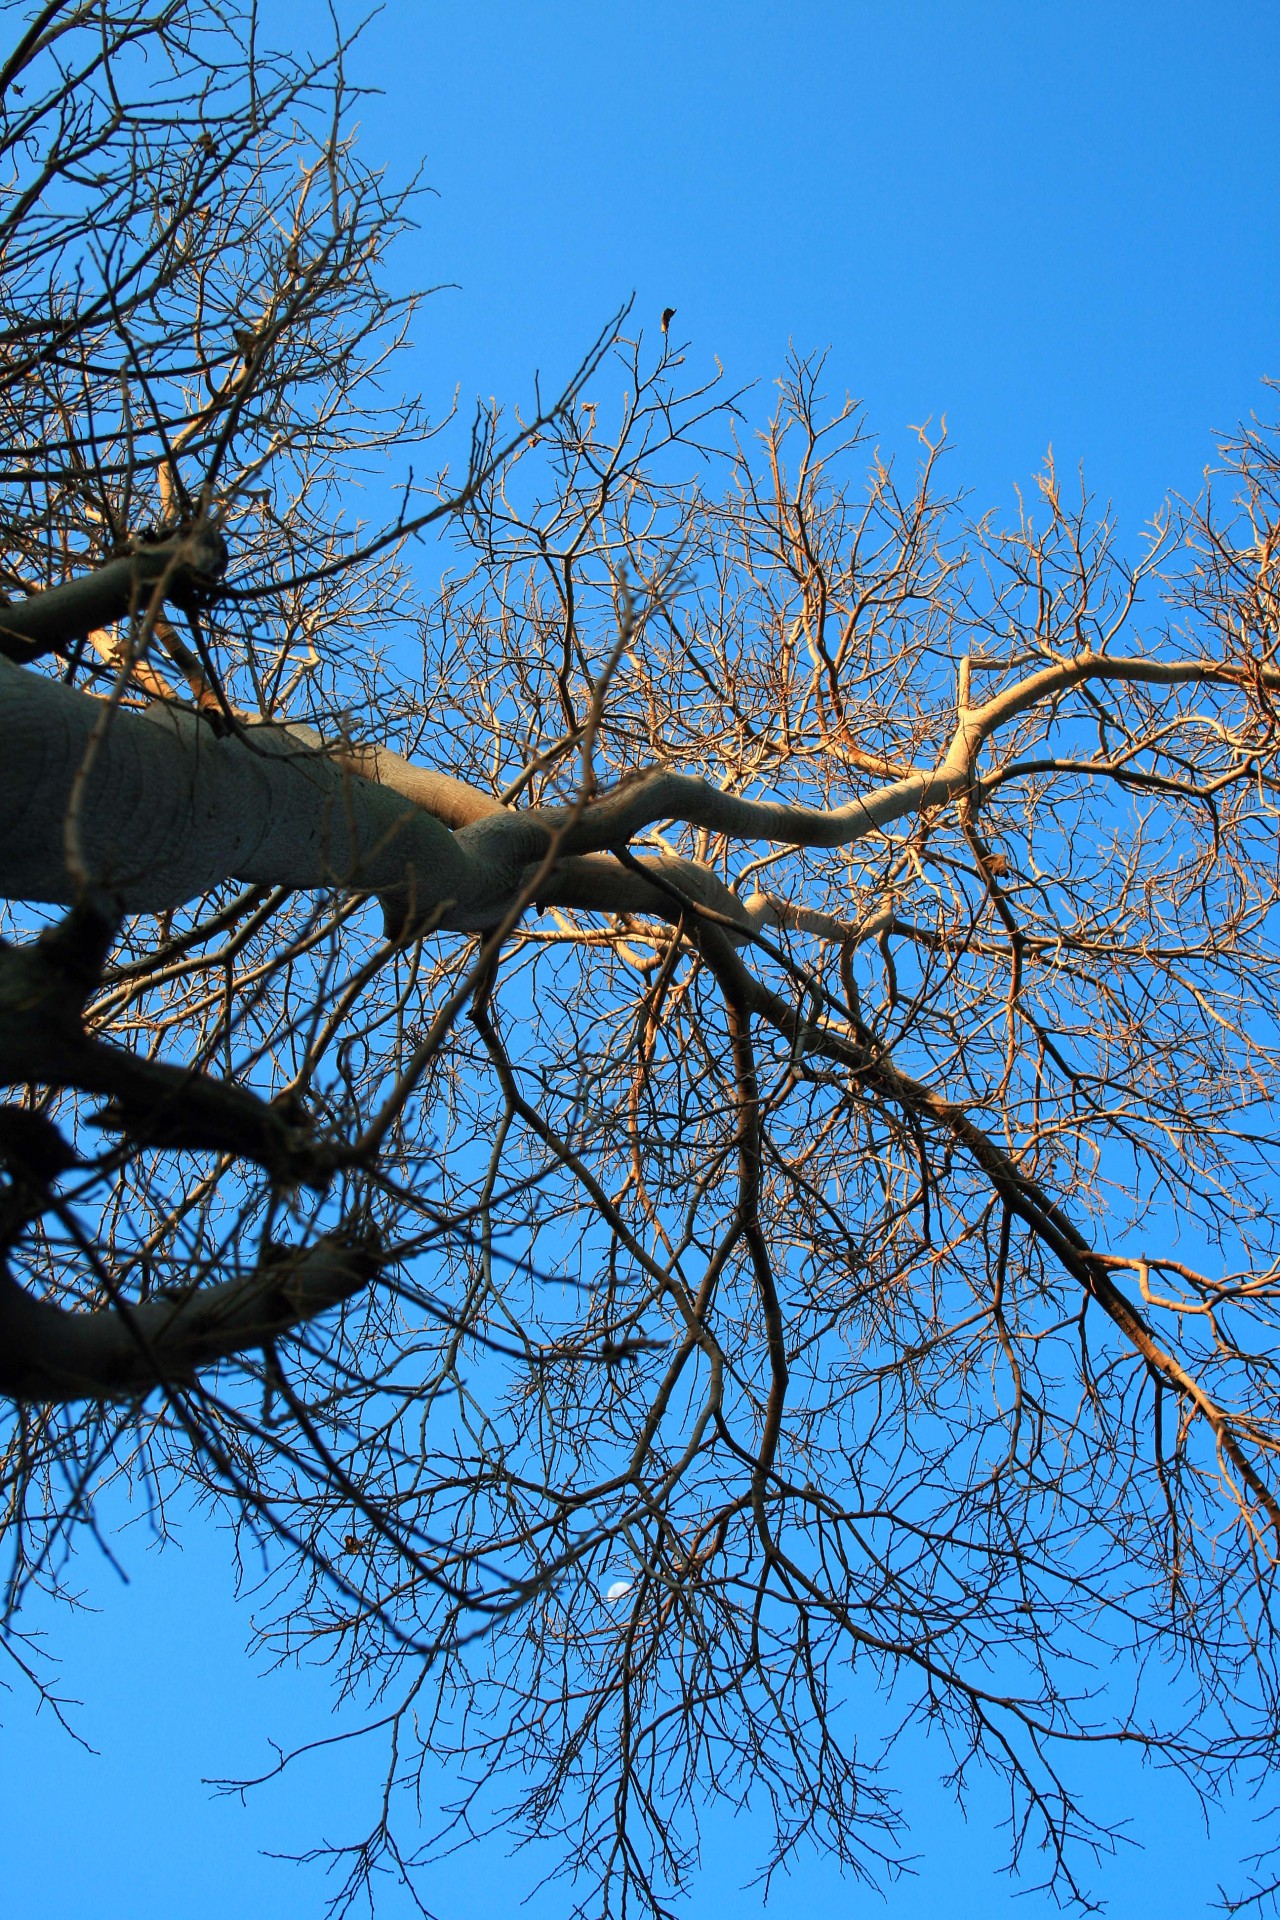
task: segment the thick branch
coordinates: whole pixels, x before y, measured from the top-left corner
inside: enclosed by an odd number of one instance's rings
[[[76,1088],[109,1101],[99,1123],[122,1130],[143,1145],[234,1154],[261,1165],[282,1182],[324,1186],[333,1162],[292,1114],[250,1092],[204,1074],[138,1056],[86,1034],[80,1021],[85,999],[96,983],[114,924],[86,904],[31,946],[16,948],[0,945],[0,1085],[37,1084]]]
[[[384,746],[323,742],[321,736],[301,728],[292,728],[293,733],[309,737],[318,748],[322,746],[340,765],[405,797],[455,831],[473,823],[506,812],[500,800],[484,790],[449,774],[416,764]]]
[[[26,663],[52,651],[64,652],[92,630],[114,624],[146,604],[157,586],[164,582],[166,596],[179,604],[213,591],[227,564],[227,549],[220,535],[207,527],[194,536],[179,535],[108,562],[104,566],[0,609],[0,652],[13,662]]]
[[[538,904],[594,913],[644,915],[675,922],[681,917],[682,903],[690,901],[742,926],[745,935],[755,923],[740,898],[709,868],[698,863],[666,855],[638,859],[625,865],[605,854],[571,857],[560,864],[540,890]]]
[[[107,717],[102,701],[0,661],[0,718],[7,749],[0,761],[0,894],[65,905],[77,897],[65,850],[65,823],[82,763],[90,761],[79,802],[79,839],[94,883],[127,910],[156,911],[179,905],[229,879],[303,889],[343,885],[379,894],[392,935],[426,921],[450,929],[484,929],[497,922],[552,842],[555,814],[514,813],[462,782],[418,768],[381,749],[330,748],[306,728],[260,726],[226,738],[184,710],[157,705],[140,714],[120,710]],[[669,913],[671,897],[606,859],[566,861],[547,882],[543,902],[603,912]],[[723,881],[694,863],[662,859],[651,864],[699,902],[746,924],[748,918]],[[440,815],[467,823],[450,832]],[[357,764],[376,770],[376,781],[355,770]]]
[[[964,708],[948,750],[934,768],[891,782],[839,808],[820,810],[743,798],[661,768],[640,772],[569,819],[561,809],[510,811],[480,789],[412,765],[386,749],[327,745],[306,728],[259,726],[224,739],[181,710],[156,705],[144,715],[116,713],[97,752],[90,747],[103,726],[101,702],[0,662],[0,693],[8,751],[0,768],[0,891],[12,897],[69,903],[77,894],[64,849],[66,816],[81,763],[89,760],[79,799],[79,838],[91,877],[129,908],[162,911],[229,879],[303,888],[338,885],[375,892],[382,898],[390,934],[427,922],[458,931],[494,926],[558,834],[566,857],[608,852],[659,821],[674,820],[727,835],[804,846],[839,846],[969,791],[982,743],[1000,726],[1079,681],[1093,679],[1164,683],[1233,682],[1235,671],[1206,660],[1165,662],[1087,654],[1036,673],[980,707]],[[653,911],[643,892],[602,866],[557,875],[546,900],[601,911]],[[750,919],[712,875],[698,885],[721,890],[716,909],[744,922]]]
[[[229,879],[309,889],[338,885],[376,892],[399,888],[426,914],[450,901],[466,905],[487,883],[444,825],[392,792],[346,772],[286,729],[263,725],[221,739],[202,721],[179,709],[154,706],[142,714],[106,711],[102,701],[0,660],[0,718],[6,745],[0,760],[0,893],[15,898],[69,904],[78,893],[66,856],[66,821],[79,781],[77,826],[83,859],[95,884],[127,910],[159,911],[182,904]]]
[[[198,1368],[282,1337],[369,1285],[381,1265],[376,1248],[368,1240],[331,1236],[303,1252],[278,1251],[254,1271],[181,1297],[75,1312],[33,1298],[0,1266],[0,1395],[43,1403],[130,1398],[189,1379]]]

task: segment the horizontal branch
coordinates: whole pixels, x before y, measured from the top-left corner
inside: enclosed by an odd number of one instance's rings
[[[95,1310],[73,1311],[32,1296],[0,1265],[0,1394],[19,1400],[49,1403],[132,1398],[190,1380],[198,1369],[281,1338],[370,1285],[381,1264],[377,1247],[365,1237],[327,1236],[306,1251],[273,1250],[253,1272],[177,1297],[167,1295],[135,1304],[118,1303]]]
[[[104,566],[0,609],[0,653],[15,663],[27,663],[51,652],[65,652],[91,631],[114,623],[145,606],[158,585],[164,584],[166,597],[179,604],[214,591],[227,563],[227,548],[220,534],[207,527],[194,535],[180,534],[107,562]]]
[[[140,1056],[85,1033],[82,1023],[84,1001],[99,981],[101,962],[116,926],[86,904],[30,946],[11,947],[0,942],[0,1085],[31,1084],[74,1088],[107,1100],[97,1124],[128,1134],[136,1144],[232,1154],[258,1164],[284,1183],[324,1187],[332,1170],[332,1158],[294,1114],[250,1091],[206,1074]]]
[[[678,822],[742,840],[761,840],[801,847],[838,848],[966,793],[974,782],[977,756],[987,739],[1027,711],[1084,682],[1161,685],[1212,684],[1232,687],[1246,682],[1246,670],[1205,658],[1166,661],[1086,652],[1033,673],[980,706],[961,708],[951,742],[935,766],[886,783],[836,809],[822,809],[742,797],[697,778],[654,767],[637,773],[585,809],[563,838],[566,853],[586,853],[626,844],[636,834],[663,821]],[[524,823],[541,819],[550,831],[560,815],[549,809],[516,816]],[[1280,672],[1261,669],[1265,684],[1280,685]]]
[[[76,804],[83,856],[96,885],[127,910],[161,912],[228,880],[296,888],[347,887],[378,894],[392,938],[426,922],[447,930],[483,930],[497,923],[552,843],[556,815],[508,811],[491,795],[380,748],[326,742],[305,726],[253,726],[223,738],[186,710],[158,704],[142,712],[107,712],[101,700],[0,661],[0,720],[7,750],[0,758],[0,895],[70,905],[78,893],[65,853],[66,811]],[[608,858],[564,861],[542,889],[542,902],[601,912],[671,914],[671,894]],[[716,874],[693,863],[664,857],[644,863],[701,904],[747,924],[742,907]],[[75,800],[78,769],[88,763],[81,800]]]
[[[378,747],[324,741],[307,727],[249,725],[224,738],[186,711],[162,704],[105,718],[102,701],[0,661],[0,714],[7,750],[0,758],[0,895],[69,904],[79,891],[67,857],[68,813],[74,811],[79,855],[91,879],[128,909],[154,911],[177,906],[228,880],[305,889],[340,886],[378,894],[391,938],[427,923],[446,930],[483,931],[496,925],[554,843],[565,858],[609,853],[660,822],[675,821],[736,839],[836,848],[956,798],[974,787],[979,750],[995,730],[1081,681],[1241,684],[1244,670],[1208,660],[1162,661],[1087,653],[1038,671],[979,707],[961,707],[952,740],[939,762],[830,810],[748,799],[662,767],[640,771],[582,809],[506,809],[491,794]],[[662,911],[649,891],[602,866],[563,873],[543,891],[547,902],[599,911]],[[697,898],[742,923],[751,919],[707,868]]]
[[[128,912],[175,908],[231,879],[304,889],[347,887],[376,893],[401,888],[425,914],[449,900],[467,905],[486,884],[443,824],[394,792],[347,772],[325,753],[281,726],[246,727],[224,737],[187,710],[156,704],[140,713],[114,710],[79,690],[0,660],[0,720],[6,749],[0,757],[0,895],[70,905],[81,891],[67,860],[67,819],[73,812],[82,862],[95,885]]]

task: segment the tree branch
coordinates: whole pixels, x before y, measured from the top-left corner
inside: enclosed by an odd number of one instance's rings
[[[74,642],[94,630],[126,618],[146,603],[157,587],[163,585],[164,597],[182,605],[205,597],[215,590],[227,564],[227,548],[219,532],[205,524],[194,534],[183,533],[112,560],[99,568],[0,609],[0,654],[17,663],[28,663],[50,652],[67,652]]]
[[[131,1398],[187,1380],[201,1367],[284,1336],[368,1286],[382,1264],[375,1241],[365,1234],[328,1236],[303,1252],[275,1248],[253,1271],[178,1298],[164,1297],[135,1304],[120,1303],[94,1311],[74,1312],[31,1297],[0,1264],[0,1393],[14,1399],[53,1403]]]

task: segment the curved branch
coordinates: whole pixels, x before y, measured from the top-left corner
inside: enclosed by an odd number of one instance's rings
[[[94,1311],[74,1312],[31,1297],[0,1265],[0,1393],[14,1399],[54,1403],[132,1398],[189,1379],[198,1368],[283,1337],[368,1286],[382,1264],[376,1246],[367,1236],[329,1236],[305,1251],[273,1250],[254,1271],[177,1298],[167,1296],[128,1306],[123,1302]]]
[[[979,707],[963,707],[951,744],[938,764],[828,811],[741,798],[698,779],[657,768],[640,772],[585,808],[514,811],[463,781],[414,766],[385,748],[328,745],[308,728],[262,725],[223,739],[181,709],[155,705],[140,716],[119,712],[86,780],[80,835],[91,876],[130,909],[158,910],[177,905],[228,879],[304,888],[338,885],[378,893],[393,937],[423,923],[469,932],[494,926],[555,841],[567,857],[607,853],[659,821],[673,820],[724,834],[800,846],[837,847],[969,791],[978,752],[991,732],[1081,680],[1239,684],[1238,671],[1210,660],[1159,661],[1088,654],[1041,670]],[[0,775],[0,890],[13,897],[69,903],[77,894],[64,851],[66,810],[102,704],[45,678],[5,668],[0,686],[12,750]],[[604,911],[654,911],[644,889],[598,867],[558,875],[546,900]],[[753,918],[708,870],[702,868],[697,897],[745,926]]]
[[[959,722],[945,754],[935,766],[889,782],[837,809],[820,809],[742,798],[700,779],[659,769],[640,771],[586,809],[564,840],[566,852],[583,853],[620,845],[648,827],[667,819],[733,836],[807,847],[839,847],[965,793],[973,783],[977,754],[990,735],[1031,709],[1084,681],[1171,685],[1206,683],[1238,687],[1246,676],[1238,669],[1206,658],[1169,661],[1086,652],[1033,674],[978,707],[961,707]],[[549,811],[518,816],[522,821],[555,819]],[[1267,684],[1280,685],[1280,672],[1269,669],[1262,675]]]
[[[28,663],[50,652],[64,652],[89,632],[124,619],[145,604],[158,587],[176,603],[208,595],[218,584],[227,562],[227,548],[220,534],[206,526],[191,535],[184,533],[113,560],[99,568],[0,609],[0,653],[15,663]]]
[[[116,928],[115,920],[86,903],[29,947],[0,946],[0,1085],[31,1084],[73,1087],[108,1100],[96,1124],[128,1133],[135,1142],[149,1146],[229,1153],[259,1164],[285,1184],[305,1183],[322,1189],[332,1170],[332,1154],[317,1143],[297,1114],[230,1083],[196,1071],[139,1056],[84,1032],[82,1012]]]

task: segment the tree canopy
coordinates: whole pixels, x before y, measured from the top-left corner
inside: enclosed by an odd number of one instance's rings
[[[13,47],[0,72],[0,893],[9,904],[0,962],[0,1351],[10,1654],[43,1686],[21,1612],[112,1489],[155,1509],[193,1498],[271,1554],[259,1630],[281,1648],[324,1647],[344,1691],[381,1702],[389,1777],[402,1785],[431,1753],[458,1759],[461,1833],[492,1818],[555,1837],[583,1912],[668,1912],[695,1859],[700,1806],[749,1796],[772,1820],[768,1872],[811,1843],[876,1879],[905,1845],[892,1759],[839,1703],[875,1694],[928,1730],[960,1785],[984,1768],[1008,1784],[1014,1862],[1070,1900],[1108,1821],[1078,1789],[1082,1748],[1135,1742],[1209,1796],[1274,1770],[1280,1702],[1271,1619],[1280,1529],[1276,1176],[1280,439],[1255,421],[1228,443],[1202,500],[1168,505],[1133,553],[1087,495],[1047,467],[1014,525],[969,517],[942,436],[921,432],[915,464],[882,458],[855,404],[826,401],[820,359],[795,359],[759,432],[737,397],[692,375],[677,329],[612,321],[563,390],[510,418],[478,414],[461,464],[435,466],[444,421],[393,394],[414,311],[387,263],[414,210],[352,148],[343,46],[314,59],[264,51],[252,12],[179,0],[56,0],[6,11]],[[372,1782],[370,1830],[338,1853],[341,1909],[389,1859],[411,1877],[429,1844]]]

